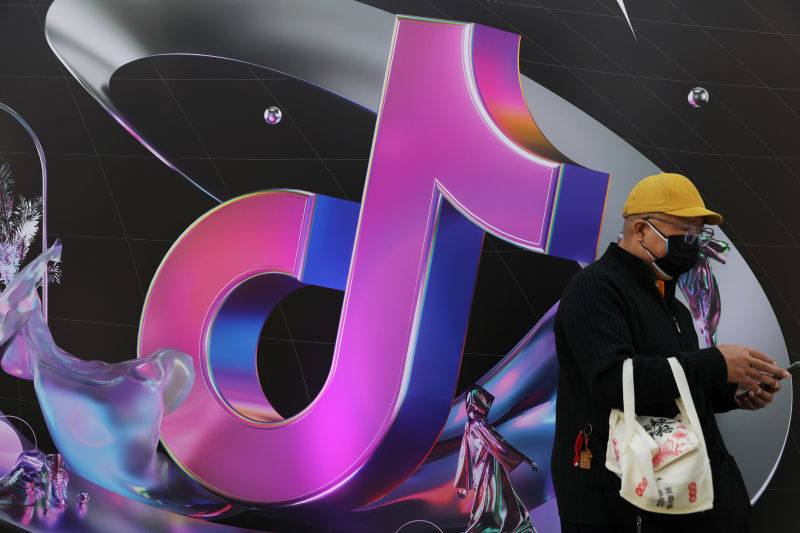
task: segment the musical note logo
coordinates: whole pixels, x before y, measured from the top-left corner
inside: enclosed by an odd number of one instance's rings
[[[423,461],[433,447],[449,415],[459,370],[483,237],[486,231],[522,248],[580,261],[594,260],[610,176],[572,164],[547,141],[530,116],[519,87],[518,36],[480,25],[398,16],[382,96],[363,199],[360,204],[297,190],[272,190],[253,193],[222,204],[199,219],[177,240],[163,261],[148,292],[140,327],[139,354],[167,346],[191,354],[198,377],[186,400],[162,421],[162,442],[176,461],[193,477],[216,492],[239,501],[266,506],[316,504],[351,510],[375,500],[405,480]],[[288,294],[307,284],[344,290],[344,298],[330,375],[318,396],[301,412],[286,420],[265,399],[254,368],[259,331],[271,310]]]

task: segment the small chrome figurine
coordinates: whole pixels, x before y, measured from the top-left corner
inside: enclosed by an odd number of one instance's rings
[[[62,454],[48,454],[47,459],[50,475],[47,498],[48,502],[51,506],[60,508],[65,506],[68,498],[67,489],[69,477],[63,458]]]
[[[464,499],[469,490],[475,488],[475,497],[470,516],[470,523],[465,533],[536,533],[526,508],[520,500],[510,483],[508,473],[525,461],[535,472],[538,467],[534,462],[508,443],[487,421],[487,415],[495,397],[476,384],[466,395],[467,421],[460,451],[458,468],[454,485],[459,499]]]
[[[678,285],[684,294],[695,322],[708,347],[716,346],[716,334],[721,312],[721,303],[719,289],[709,260],[713,259],[725,265],[730,246],[726,243],[715,239],[711,239],[700,246],[700,259],[693,269],[678,278]]]

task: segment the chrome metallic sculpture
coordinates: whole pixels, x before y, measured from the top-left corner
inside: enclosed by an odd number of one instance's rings
[[[508,473],[524,462],[537,471],[537,465],[521,452],[505,441],[486,419],[495,397],[476,384],[466,395],[467,420],[459,456],[459,461],[455,484],[458,489],[457,498],[464,499],[469,490],[476,489],[467,533],[535,533],[528,512],[511,485]]]
[[[700,247],[700,259],[693,269],[681,276],[678,280],[678,285],[686,297],[690,310],[700,332],[709,347],[716,345],[716,334],[721,312],[721,303],[719,289],[710,261],[711,258],[725,265],[730,248],[729,244],[712,238]]]

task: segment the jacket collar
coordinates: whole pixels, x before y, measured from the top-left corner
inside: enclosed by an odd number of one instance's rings
[[[648,287],[654,288],[656,279],[646,262],[618,246],[617,242],[611,242],[601,259],[605,261],[609,261],[622,268]],[[665,300],[671,299],[674,295],[677,280],[673,279],[665,282],[664,293]]]

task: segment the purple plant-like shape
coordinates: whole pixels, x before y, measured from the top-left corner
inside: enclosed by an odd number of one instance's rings
[[[31,244],[39,231],[43,216],[43,205],[41,196],[29,199],[20,196],[18,201],[15,200],[15,183],[9,163],[0,156],[0,285],[7,286],[19,270],[28,253]],[[57,264],[51,268],[48,278],[52,282],[58,282],[60,278],[60,270]]]

